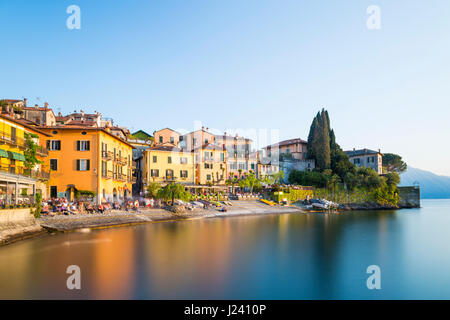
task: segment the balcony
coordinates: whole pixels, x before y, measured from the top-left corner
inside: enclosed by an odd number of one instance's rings
[[[102,159],[104,160],[111,161],[113,158],[113,153],[109,151],[102,151]]]
[[[127,180],[127,176],[123,174],[118,174],[117,176],[117,180],[119,181],[126,182]]]
[[[41,146],[38,146],[36,150],[37,155],[45,157],[49,155],[49,151],[48,149]]]
[[[111,171],[102,171],[102,178],[107,179],[112,179],[113,177],[113,172]]]
[[[35,179],[42,180],[46,181],[50,179],[50,172],[44,170],[38,171],[40,170],[35,170],[29,169],[22,167],[17,167],[13,165],[1,165],[0,168],[0,172],[22,176]]]
[[[24,139],[20,138],[16,136],[10,136],[12,135],[5,132],[0,132],[0,144],[6,144],[10,145],[14,147],[23,148],[25,147],[25,143]]]
[[[119,164],[124,166],[128,164],[128,160],[127,157],[122,157],[116,156],[115,160],[113,160]]]

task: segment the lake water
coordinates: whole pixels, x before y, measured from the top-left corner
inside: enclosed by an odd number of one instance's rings
[[[132,227],[99,230],[88,233],[57,234],[24,241],[0,248],[0,299],[47,299],[51,298],[76,299],[82,298],[97,299],[450,299],[450,200],[423,200],[421,209],[392,211],[354,212],[335,214],[292,214],[223,218],[149,224]],[[81,290],[71,291],[66,288],[66,268],[75,264],[81,268]],[[381,290],[368,290],[366,284],[366,268],[372,264],[381,267]]]

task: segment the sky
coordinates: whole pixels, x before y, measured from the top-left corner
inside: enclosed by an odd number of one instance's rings
[[[439,0],[319,0],[282,0],[278,1],[260,0],[172,0],[146,1],[60,0],[56,1],[0,0],[0,73],[0,98],[17,99],[28,98],[28,105],[49,103],[55,112],[67,113],[82,109],[87,112],[98,111],[134,132],[140,129],[150,132],[167,127],[182,131],[189,131],[202,125],[216,131],[250,136],[258,147],[278,139],[307,138],[312,119],[320,109],[327,108],[339,144],[344,149],[367,148],[400,154],[410,166],[450,176],[450,59],[450,2]],[[80,29],[68,29],[66,23],[70,15],[66,11],[71,4],[80,7]],[[380,29],[369,29],[367,8],[374,4],[380,8]]]

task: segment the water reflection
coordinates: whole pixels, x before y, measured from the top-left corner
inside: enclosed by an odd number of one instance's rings
[[[157,299],[229,299],[283,299],[392,298],[450,296],[448,289],[439,288],[443,278],[450,285],[448,277],[441,274],[439,283],[436,275],[423,268],[439,261],[441,267],[434,268],[440,273],[450,266],[450,258],[441,259],[438,252],[450,252],[448,247],[443,248],[441,240],[449,240],[448,233],[439,235],[437,243],[432,230],[450,226],[450,220],[442,216],[450,207],[448,202],[443,211],[437,210],[435,205],[419,210],[402,211],[356,212],[338,214],[296,214],[240,217],[151,224],[127,228],[109,229],[84,233],[61,234],[26,241],[0,248],[0,299],[30,298]],[[370,291],[365,287],[366,267],[375,263],[383,269],[382,291]],[[66,268],[70,265],[79,265],[82,271],[82,291],[69,291],[66,287]],[[416,250],[425,240],[429,250]]]

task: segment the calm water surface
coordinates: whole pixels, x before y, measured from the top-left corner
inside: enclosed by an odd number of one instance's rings
[[[450,200],[424,200],[421,209],[394,211],[354,212],[336,215],[318,214],[294,214],[210,219],[181,222],[148,224],[135,227],[100,230],[86,234],[80,233],[61,234],[28,240],[0,248],[0,298],[7,299],[61,298],[126,299],[407,299],[450,299]],[[81,269],[81,291],[69,291],[66,287],[66,267],[77,264]],[[368,290],[366,286],[366,268],[370,265],[380,265],[382,290]]]

